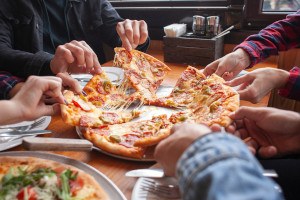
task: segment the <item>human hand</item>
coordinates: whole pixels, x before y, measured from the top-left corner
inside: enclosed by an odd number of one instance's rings
[[[253,103],[257,103],[274,88],[279,88],[284,86],[287,81],[289,76],[289,72],[283,70],[271,68],[262,68],[253,71],[240,77],[239,77],[227,82],[226,84],[233,87],[236,86],[240,85],[241,86],[237,90],[239,94],[241,99],[249,101]]]
[[[137,46],[146,42],[148,37],[148,30],[146,22],[142,20],[131,20],[127,19],[117,24],[116,30],[122,42],[122,45],[125,49],[129,51],[136,48]]]
[[[207,76],[212,74],[215,73],[226,80],[230,80],[240,73],[241,71],[250,65],[250,60],[249,55],[242,49],[240,48],[235,51],[229,54],[228,54],[221,58],[211,63],[204,68],[203,73]]]
[[[11,103],[12,103],[16,106],[12,106],[17,109],[15,112],[18,113],[19,120],[16,119],[16,121],[33,120],[41,116],[48,115],[53,115],[59,111],[59,104],[51,105],[46,105],[44,101],[44,95],[57,99],[57,103],[64,103],[64,98],[61,91],[62,87],[62,81],[60,78],[51,76],[42,77],[34,76],[30,76],[24,84],[18,93],[11,99]]]
[[[234,120],[236,121],[236,129],[234,134],[242,139],[250,138],[246,143],[249,147],[252,152],[257,154],[264,158],[268,158],[276,156],[296,153],[300,153],[300,136],[299,132],[300,128],[300,114],[296,112],[277,109],[275,108],[264,107],[256,108],[246,107],[242,107],[230,116]]]
[[[174,125],[171,131],[172,135],[160,142],[155,149],[154,156],[157,162],[161,164],[163,168],[166,175],[171,176],[175,176],[176,169],[176,165],[178,160],[185,150],[199,137],[211,132],[211,130],[206,126],[197,124],[187,123],[182,123],[184,124]]]
[[[73,91],[78,94],[81,94],[82,93],[82,89],[78,81],[72,77],[71,76],[70,74],[66,73],[58,73],[56,76],[60,78],[61,78],[62,82],[62,86],[65,87],[69,88]]]
[[[57,48],[54,56],[50,63],[50,67],[51,69],[54,74],[58,74],[60,72],[65,73],[63,72],[76,73],[90,73],[94,74],[103,72],[102,71],[101,66],[98,60],[97,56],[91,48],[86,42],[73,40],[72,42],[64,44],[65,45],[59,45]]]

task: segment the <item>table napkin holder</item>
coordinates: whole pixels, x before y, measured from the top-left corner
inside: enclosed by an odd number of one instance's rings
[[[164,50],[164,61],[174,63],[181,63],[193,65],[199,65],[204,66],[223,56],[224,37],[214,38],[216,39],[209,39],[197,37],[190,38],[188,37],[169,37],[163,36]]]

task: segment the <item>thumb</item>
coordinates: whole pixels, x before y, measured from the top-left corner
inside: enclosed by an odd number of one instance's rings
[[[59,113],[60,113],[60,105],[58,104],[54,104],[52,105],[45,105],[42,110],[42,115],[46,115],[50,116],[55,115]]]
[[[247,118],[254,121],[258,121],[258,120],[260,116],[259,111],[260,113],[260,108],[255,108],[243,106],[241,107],[234,113],[230,115],[231,118],[235,120],[239,120],[245,118]]]

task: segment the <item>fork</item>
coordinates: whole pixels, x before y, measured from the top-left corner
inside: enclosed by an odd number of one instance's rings
[[[14,127],[6,127],[0,128],[1,129],[8,129],[20,131],[25,131],[39,127],[39,126],[45,122],[46,118],[44,117],[40,119],[29,125],[20,126]]]
[[[145,191],[149,192],[157,196],[158,197],[162,197],[168,199],[178,199],[181,197],[180,192],[178,185],[171,185],[169,184],[167,185],[159,183],[151,179],[144,179],[144,180],[141,184],[141,189]]]

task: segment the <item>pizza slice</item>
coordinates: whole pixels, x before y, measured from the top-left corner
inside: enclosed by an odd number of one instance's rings
[[[181,75],[169,96],[164,97],[156,99],[152,101],[147,102],[147,104],[164,107],[172,107],[176,108],[183,107],[188,107],[191,102],[193,101],[198,90],[200,90],[202,86],[202,81],[206,78],[204,74],[199,70],[191,66],[188,66],[187,68]]]
[[[101,74],[97,74],[93,76],[83,89],[83,90],[86,94],[86,99],[93,104],[98,107],[107,109],[110,108],[116,108],[124,106],[124,107],[128,106],[134,102],[136,100],[140,97],[136,94],[131,94],[127,93],[127,88],[129,87],[125,81],[121,86],[117,86],[111,83],[111,82],[107,76],[103,71]]]
[[[237,92],[231,87],[224,84],[225,80],[217,75],[213,74],[201,82],[202,84],[201,88],[197,92],[193,101],[189,106],[189,108],[192,112],[191,119],[197,123],[201,123],[205,124],[209,126],[213,124],[218,124],[222,126],[226,127],[233,121],[229,118],[229,114],[237,110],[239,106],[239,96]]]
[[[135,110],[103,110],[97,107],[87,100],[85,96],[81,95],[77,95],[73,92],[66,89],[63,94],[65,98],[68,103],[67,105],[61,103],[61,113],[63,121],[66,123],[73,126],[77,126],[98,127],[107,124],[113,124],[124,123],[132,120],[140,115],[141,111]]]
[[[130,82],[133,88],[137,90],[141,94],[142,101],[156,99],[155,93],[158,88],[162,82],[166,74],[171,69],[167,65],[157,59],[153,57],[148,54],[135,50],[128,51],[123,48],[115,48],[114,66],[122,67],[125,71],[125,76]]]
[[[100,128],[86,128],[83,132],[83,136],[87,139],[91,141],[94,145],[107,152],[128,157],[138,158],[142,158],[145,152],[146,147],[157,144],[160,141],[165,138],[170,134],[171,124],[167,119],[166,115],[154,116],[151,120],[146,120],[126,123],[122,124],[117,124],[104,126]]]
[[[70,199],[93,200],[103,200],[108,199],[108,196],[92,176],[79,169],[72,166],[59,163],[54,161],[31,157],[4,157],[0,157],[0,199],[22,199],[35,200],[39,199],[58,200]]]

